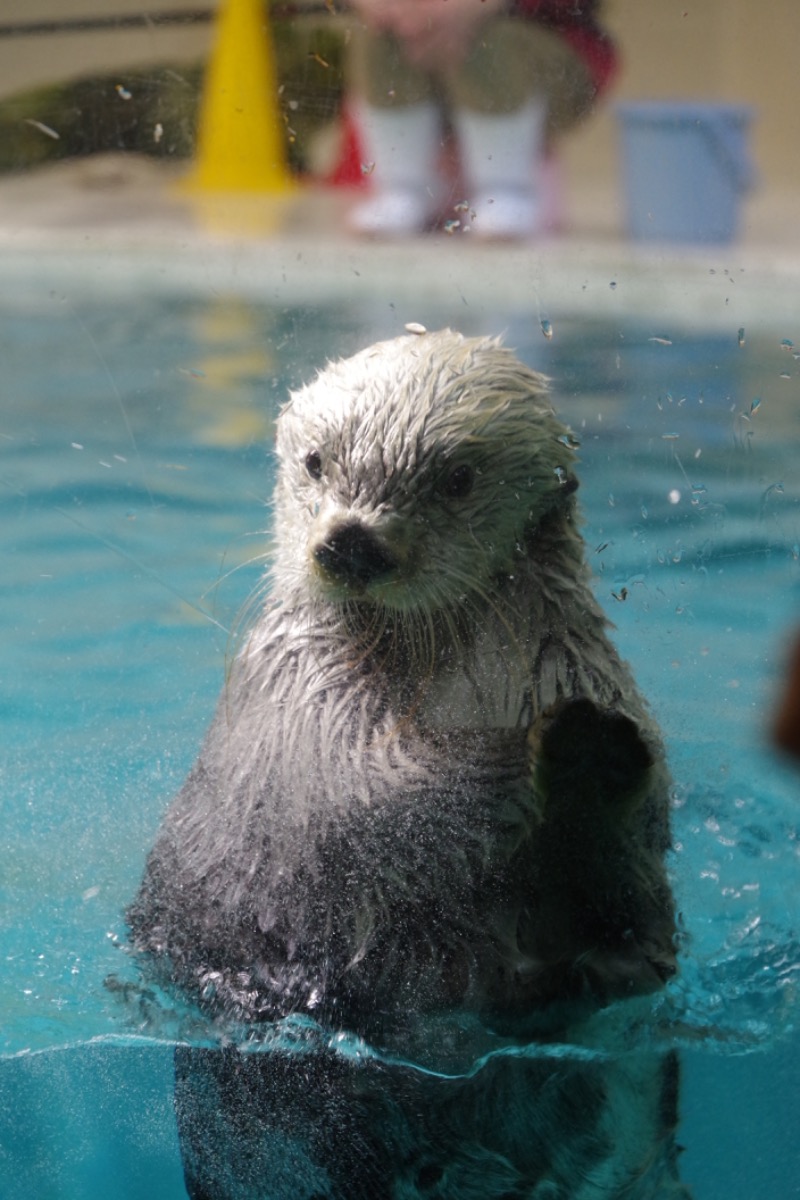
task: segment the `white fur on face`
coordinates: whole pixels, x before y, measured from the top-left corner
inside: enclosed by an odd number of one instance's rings
[[[522,364],[493,338],[468,339],[449,330],[382,343],[327,367],[311,384],[294,394],[279,420],[280,473],[276,495],[276,580],[306,596],[335,601],[353,598],[396,611],[422,608],[430,612],[453,604],[466,594],[482,592],[499,574],[511,572],[525,536],[552,505],[570,475],[574,456],[566,428],[557,421],[547,398],[546,379]],[[315,550],[345,524],[361,527],[395,566],[379,578],[358,583],[332,578],[315,559]]]

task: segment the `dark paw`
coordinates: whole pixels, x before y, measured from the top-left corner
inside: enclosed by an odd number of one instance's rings
[[[604,803],[625,802],[641,790],[655,761],[653,753],[635,722],[618,712],[600,707],[589,699],[582,698],[562,702],[543,718],[538,728],[535,749],[538,769],[543,775],[547,789],[566,787],[586,800]]]

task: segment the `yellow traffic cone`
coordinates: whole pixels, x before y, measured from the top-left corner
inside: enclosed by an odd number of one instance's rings
[[[182,186],[192,191],[213,192],[286,193],[293,186],[286,160],[283,123],[277,104],[277,90],[271,34],[264,0],[222,0],[215,29],[215,42],[207,72],[200,111],[196,163]]]

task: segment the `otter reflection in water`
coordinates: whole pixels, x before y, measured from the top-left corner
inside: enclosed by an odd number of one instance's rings
[[[675,970],[673,904],[663,862],[670,843],[667,776],[659,736],[594,599],[576,520],[575,442],[551,409],[545,380],[497,342],[445,332],[400,337],[330,366],[292,398],[280,416],[270,595],[230,673],[199,759],[166,816],[129,915],[133,941],[149,969],[220,1019],[259,1027],[288,1016],[313,1018],[318,1030],[347,1031],[394,1051],[395,1059],[338,1054],[323,1036],[298,1050],[178,1049],[176,1099],[187,1186],[193,1199],[556,1198],[686,1196],[675,1171],[677,1064],[673,1055],[494,1055],[470,1072],[427,1073],[397,1060],[426,1041],[441,1065],[465,1018],[507,1045],[584,1045],[593,1015],[607,1006],[621,1027],[636,999],[661,987]]]

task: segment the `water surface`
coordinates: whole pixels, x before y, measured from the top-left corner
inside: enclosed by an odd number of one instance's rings
[[[0,541],[4,566],[0,586],[3,817],[0,868],[0,1188],[4,1196],[181,1196],[182,1190],[170,1110],[170,1025],[141,1021],[103,984],[108,976],[130,977],[122,917],[166,804],[194,758],[267,552],[273,420],[288,390],[333,356],[403,330],[393,312],[276,310],[238,301],[169,298],[90,304],[53,294],[23,308],[0,302]],[[501,332],[528,362],[553,376],[559,411],[582,441],[581,499],[597,594],[665,732],[675,777],[675,885],[686,930],[682,974],[668,996],[674,1035],[685,1048],[685,1173],[701,1199],[800,1195],[800,1165],[793,1128],[800,1058],[797,1036],[800,774],[775,759],[766,736],[789,632],[800,622],[799,363],[783,329],[705,336],[656,326],[558,322],[552,339],[544,339],[537,320],[499,313],[492,329],[474,327],[467,312],[425,313],[428,326],[451,323],[468,332]]]

